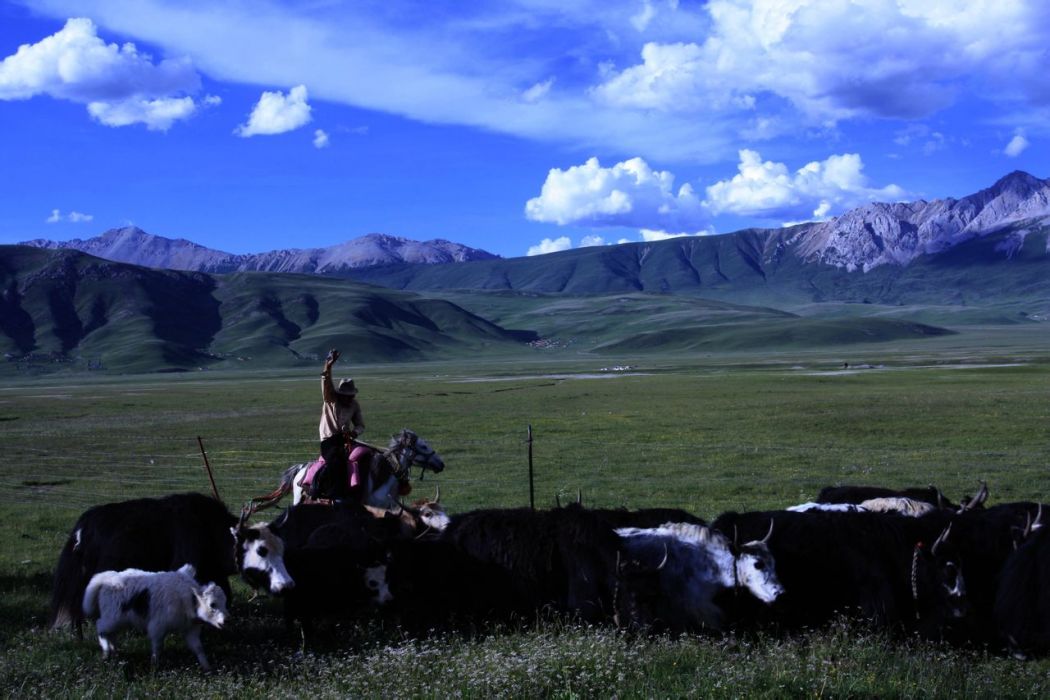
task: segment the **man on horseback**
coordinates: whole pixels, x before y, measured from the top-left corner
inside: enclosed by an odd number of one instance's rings
[[[359,501],[363,487],[360,483],[354,485],[353,493],[348,487],[348,446],[365,428],[360,405],[356,398],[358,392],[353,379],[343,378],[336,387],[331,378],[332,367],[340,355],[338,349],[332,349],[327,356],[322,373],[322,391],[323,403],[319,427],[321,455],[326,463],[323,470],[314,477],[311,487],[311,499],[324,498],[341,499],[355,496]]]

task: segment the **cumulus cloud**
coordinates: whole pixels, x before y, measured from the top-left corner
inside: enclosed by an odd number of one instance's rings
[[[191,97],[182,98],[132,99],[112,103],[99,101],[89,103],[87,107],[89,114],[102,124],[116,127],[142,123],[152,130],[166,131],[176,121],[190,117],[196,112],[197,106]]]
[[[307,89],[303,84],[292,88],[287,95],[279,91],[264,91],[249,117],[247,124],[240,125],[234,132],[238,135],[246,138],[258,135],[276,135],[300,128],[312,120],[311,107],[307,102]]]
[[[565,235],[556,239],[545,238],[538,244],[529,247],[526,253],[527,256],[532,256],[539,255],[567,250],[572,247],[571,239]]]
[[[608,245],[606,241],[601,235],[590,234],[592,235],[587,235],[581,238],[579,245],[579,247],[595,247]]]
[[[1050,92],[1037,86],[1045,69],[1044,53],[1050,9],[1041,2],[956,3],[949,0],[793,0],[789,2],[756,2],[752,0],[712,0],[705,5],[712,24],[703,41],[645,44],[640,63],[611,74],[592,93],[606,102],[631,107],[671,111],[695,111],[727,106],[747,108],[762,94],[783,99],[813,119],[833,121],[855,116],[913,118],[930,114],[951,103],[962,89],[979,90],[984,97],[996,94],[1009,100],[1018,95],[1045,104]],[[991,26],[997,37],[1010,37],[1005,41],[990,37]]]
[[[320,149],[328,147],[330,143],[329,135],[323,130],[317,129],[314,134],[313,144],[315,148]]]
[[[608,168],[602,167],[597,158],[592,157],[583,164],[565,169],[550,169],[539,196],[526,202],[525,213],[530,220],[564,225],[577,224],[597,227],[614,226],[676,230],[701,228],[707,219],[700,199],[688,182],[674,191],[674,175],[666,171],[653,171],[642,158],[633,158]]]
[[[1028,148],[1030,144],[1026,137],[1022,133],[1018,132],[1012,138],[1006,146],[1003,152],[1010,157],[1017,157]]]
[[[93,220],[93,215],[74,211],[69,212],[67,215],[63,215],[59,209],[53,209],[50,215],[45,221],[47,223],[59,223],[65,221],[72,223],[85,223]]]
[[[200,89],[200,79],[188,58],[167,59],[155,64],[150,55],[139,51],[133,43],[108,44],[98,37],[95,25],[90,19],[74,18],[68,20],[61,30],[35,44],[21,45],[17,52],[0,62],[0,100],[21,100],[43,95],[87,105],[90,115],[105,125],[120,126],[141,123],[151,129],[166,130],[177,120],[191,117],[198,108],[193,99],[184,94]]]
[[[784,219],[824,218],[833,211],[840,211],[866,202],[880,200],[898,201],[906,195],[904,190],[893,184],[880,188],[870,187],[863,171],[863,162],[858,154],[833,155],[822,161],[813,161],[792,173],[785,164],[762,160],[758,152],[745,149],[739,152],[738,174],[731,179],[718,182],[706,188],[707,197],[704,204],[714,214],[726,213]]]

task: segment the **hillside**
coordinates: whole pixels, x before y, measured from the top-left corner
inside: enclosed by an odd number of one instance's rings
[[[683,294],[735,303],[783,308],[816,302],[866,302],[882,304],[989,304],[1005,302],[1035,305],[1034,312],[1050,312],[1050,227],[1043,223],[1019,222],[985,235],[962,241],[941,253],[920,255],[905,265],[880,265],[866,272],[803,259],[791,247],[800,235],[796,229],[772,231],[749,230],[732,234],[571,250],[542,256],[433,266],[387,266],[354,271],[353,279],[403,289],[422,291],[449,290],[506,290],[550,294],[598,294],[644,292]]]
[[[18,246],[0,246],[0,349],[11,362],[32,359],[37,364],[60,364],[78,359],[77,366],[96,365],[121,372],[206,367],[246,366],[261,367],[317,361],[333,345],[352,347],[355,360],[365,362],[434,358],[503,347],[516,348],[533,336],[509,332],[446,301],[334,279],[274,274],[241,274],[225,276],[157,270],[105,261],[73,251],[50,251]]]
[[[179,370],[205,368],[265,368],[316,363],[332,345],[351,349],[355,363],[505,356],[526,358],[548,350],[600,355],[675,352],[758,350],[881,342],[943,335],[946,329],[902,318],[806,317],[767,307],[755,307],[685,296],[642,293],[580,296],[513,292],[459,292],[433,296],[367,285],[343,279],[273,273],[206,274],[158,270],[101,260],[75,251],[51,251],[19,246],[0,246],[0,350],[7,356],[6,368],[73,369],[96,368],[120,372]]]

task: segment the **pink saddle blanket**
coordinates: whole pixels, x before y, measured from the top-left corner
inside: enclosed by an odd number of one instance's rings
[[[363,475],[361,467],[361,462],[371,453],[368,448],[361,446],[355,446],[349,456],[348,481],[348,486],[354,487],[363,482]],[[324,457],[320,457],[315,461],[310,463],[306,470],[304,475],[299,481],[299,485],[305,489],[311,486],[315,476],[325,464]]]

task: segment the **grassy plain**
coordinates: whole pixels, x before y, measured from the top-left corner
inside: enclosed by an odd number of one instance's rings
[[[1048,696],[1050,662],[1018,662],[980,649],[963,650],[887,636],[847,624],[797,637],[649,637],[544,620],[528,631],[504,630],[412,640],[374,620],[329,627],[303,651],[300,638],[284,632],[278,605],[235,584],[234,624],[204,640],[217,672],[203,676],[180,641],[170,639],[160,671],[150,670],[145,640],[129,638],[117,663],[103,663],[96,643],[44,630],[50,573],[64,538],[79,513],[92,504],[186,490],[209,491],[196,437],[203,438],[222,497],[235,512],[248,497],[269,491],[282,469],[315,453],[319,379],[313,370],[116,377],[73,375],[9,381],[0,386],[0,511],[7,530],[0,557],[0,687],[7,696],[341,696],[520,697],[873,695],[884,696]],[[536,500],[540,508],[583,494],[585,505],[675,506],[712,518],[724,510],[778,507],[810,499],[823,484],[840,483],[937,484],[953,499],[973,491],[979,478],[989,481],[993,500],[1050,499],[1050,345],[1041,325],[948,336],[912,343],[860,345],[845,351],[590,357],[566,348],[524,355],[514,360],[352,366],[369,426],[364,438],[379,443],[406,425],[430,441],[447,460],[447,471],[415,485],[424,494],[437,484],[450,511],[528,504],[526,429],[533,426]],[[628,373],[598,371],[613,363],[633,365]]]

